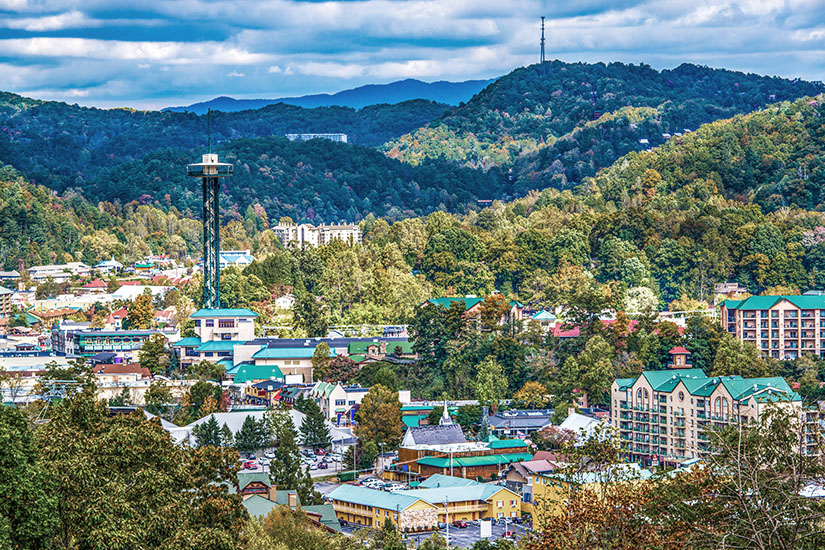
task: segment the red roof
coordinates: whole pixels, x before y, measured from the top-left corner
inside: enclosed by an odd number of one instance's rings
[[[689,350],[681,346],[677,346],[673,348],[667,353],[672,354],[690,354]]]
[[[577,338],[580,334],[580,327],[574,327],[565,329],[565,323],[557,323],[552,330],[552,336],[559,338]],[[637,329],[639,322],[638,320],[629,320],[628,325],[628,332],[633,332]],[[616,320],[602,320],[603,327],[607,328],[616,323]],[[684,327],[678,326],[677,328],[680,335],[684,335]],[[654,329],[655,334],[659,329]]]
[[[106,364],[95,367],[95,373],[98,374],[108,375],[121,374],[138,374],[143,378],[147,378],[151,377],[151,372],[146,368],[137,363],[132,363],[128,364]]]
[[[120,281],[120,285],[123,286],[143,286],[143,281],[139,280],[126,280],[124,281]]]
[[[107,284],[103,281],[100,279],[96,279],[82,286],[82,288],[86,289],[90,289],[107,288]]]

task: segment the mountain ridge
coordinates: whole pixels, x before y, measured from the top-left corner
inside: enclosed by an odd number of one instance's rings
[[[190,112],[203,115],[209,109],[225,112],[235,112],[245,110],[255,110],[273,104],[282,103],[307,108],[339,106],[359,109],[370,105],[385,104],[395,104],[410,100],[421,99],[452,105],[457,105],[469,99],[496,79],[462,81],[458,82],[444,81],[425,82],[417,79],[406,79],[385,84],[369,84],[333,93],[312,94],[301,96],[293,96],[270,99],[239,99],[228,96],[220,96],[207,101],[197,102],[187,106],[166,107],[161,111],[180,112]]]

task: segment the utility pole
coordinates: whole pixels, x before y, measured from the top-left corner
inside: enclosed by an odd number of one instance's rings
[[[446,536],[448,547],[451,545],[450,536],[449,510],[448,505],[448,500],[446,496],[444,502],[445,510],[445,518],[446,532]]]

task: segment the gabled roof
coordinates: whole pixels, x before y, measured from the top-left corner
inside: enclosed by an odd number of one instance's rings
[[[518,448],[527,448],[528,446],[523,440],[517,439],[500,439],[488,443],[487,447],[491,449]]]
[[[200,337],[186,337],[172,344],[171,343],[172,347],[199,347],[202,343]]]
[[[203,308],[193,313],[189,318],[206,318],[229,317],[256,317],[259,315],[251,310],[244,308],[239,308],[229,309],[225,308],[211,309]]]
[[[780,302],[786,300],[800,309],[820,309],[825,308],[825,296],[811,295],[778,295],[774,296],[752,296],[741,301],[727,300],[723,302],[728,309],[745,310],[760,310],[769,309]]]
[[[404,444],[419,445],[445,445],[461,443],[466,443],[466,438],[459,424],[446,424],[442,425],[429,425],[412,427],[408,428],[404,438]]]
[[[391,493],[386,491],[376,490],[354,485],[345,484],[338,487],[326,496],[332,500],[352,503],[360,505],[379,508],[387,510],[405,510],[417,502],[427,502],[420,498],[399,492]]]
[[[555,315],[548,311],[543,310],[536,313],[532,316],[532,320],[543,321],[552,321],[558,319]]]
[[[442,306],[449,310],[452,305],[456,305],[464,301],[464,309],[467,310],[484,301],[484,298],[474,297],[442,297],[426,300],[428,302],[437,306]]]
[[[283,379],[284,375],[280,368],[276,365],[249,365],[245,364],[239,366],[233,380],[235,384],[243,383],[249,381],[262,380]]]
[[[414,496],[434,505],[443,504],[444,502],[451,503],[474,501],[485,501],[489,499],[494,495],[502,491],[506,491],[518,499],[518,495],[505,487],[492,484],[487,484],[475,483],[468,485],[431,488],[423,488],[399,491],[395,494]]]
[[[455,487],[473,485],[478,485],[476,481],[464,478],[440,474],[433,474],[425,480],[420,483],[419,488],[438,488]]]

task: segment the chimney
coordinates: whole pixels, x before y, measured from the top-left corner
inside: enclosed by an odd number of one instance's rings
[[[294,508],[297,507],[297,493],[291,492],[289,493],[288,494],[288,504],[290,508]]]

